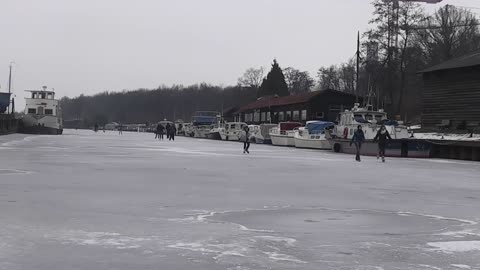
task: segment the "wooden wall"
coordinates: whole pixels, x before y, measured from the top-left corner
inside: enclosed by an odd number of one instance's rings
[[[468,125],[480,121],[480,66],[450,70],[445,70],[427,73],[422,74],[424,84],[423,99],[422,127],[427,128],[437,127],[436,125],[441,124],[442,120],[450,120],[453,129],[457,128],[464,120]]]

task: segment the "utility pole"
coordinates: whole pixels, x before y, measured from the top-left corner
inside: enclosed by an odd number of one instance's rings
[[[12,70],[12,66],[13,62],[10,62],[9,69],[9,74],[8,89],[8,93],[11,94],[11,86]],[[9,104],[7,108],[7,113],[9,113],[10,109],[10,102],[9,100]],[[13,110],[12,108],[12,112],[13,114]]]
[[[357,48],[356,57],[357,55],[356,64],[356,87],[355,91],[356,99],[356,103],[360,102],[359,101],[359,81],[360,63],[360,31],[358,31],[357,42]]]

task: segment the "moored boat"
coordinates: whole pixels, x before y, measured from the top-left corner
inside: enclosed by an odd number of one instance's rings
[[[30,98],[26,98],[25,116],[21,120],[19,132],[31,134],[62,134],[63,130],[63,124],[62,113],[59,101],[55,99],[55,91],[48,91],[45,85],[42,90],[28,90],[31,94]]]
[[[281,122],[275,127],[271,129],[269,134],[271,138],[272,142],[273,145],[282,146],[295,146],[294,136],[295,130],[296,129],[302,126],[302,124],[298,122]]]
[[[254,134],[254,139],[257,144],[272,144],[272,141],[270,135],[270,130],[278,125],[274,124],[261,124],[258,132]]]
[[[295,131],[294,138],[295,147],[300,148],[319,149],[330,150],[332,147],[329,141],[325,137],[326,130],[334,127],[334,123],[330,122],[318,121],[308,121],[305,127],[301,127]]]
[[[220,116],[218,112],[210,111],[197,111],[193,117],[193,137],[198,138],[207,138],[210,131],[215,124],[219,121],[220,117]]]
[[[226,122],[225,127],[221,133],[220,133],[222,140],[231,141],[240,141],[244,135],[244,127],[248,125],[247,124],[243,122]]]
[[[382,110],[375,110],[370,106],[363,108],[356,103],[353,109],[344,111],[339,114],[339,122],[332,131],[331,133],[327,132],[326,136],[335,152],[348,153],[352,154],[356,153],[356,149],[354,145],[350,145],[351,140],[355,131],[359,125],[362,126],[365,136],[365,141],[362,145],[361,151],[361,155],[372,156],[377,156],[378,152],[378,144],[372,141],[383,124],[393,139],[387,142],[385,156],[394,157],[408,157],[423,158],[430,157],[431,148],[431,144],[425,141],[412,139],[407,127],[400,122],[389,120],[386,113]]]

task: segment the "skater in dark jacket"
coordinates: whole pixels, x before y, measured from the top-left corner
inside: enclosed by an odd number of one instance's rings
[[[245,135],[244,144],[244,150],[243,152],[244,154],[247,153],[249,154],[250,141],[250,133],[249,128],[250,127],[246,126],[244,128]]]
[[[365,140],[365,136],[361,125],[358,125],[357,129],[354,133],[354,134],[350,143],[350,147],[354,142],[356,149],[356,161],[360,162],[361,161],[360,156],[361,147],[363,143]]]
[[[385,162],[385,151],[387,139],[390,140],[392,140],[391,135],[390,137],[389,133],[384,125],[382,125],[380,129],[377,133],[373,140],[374,142],[378,141],[378,151],[377,160],[380,156],[382,158],[382,162]]]
[[[170,131],[171,127],[169,123],[167,123],[165,128],[166,130],[167,139],[171,140],[170,139]]]
[[[173,140],[174,141],[175,139],[176,129],[175,125],[171,125],[169,131],[169,140]]]

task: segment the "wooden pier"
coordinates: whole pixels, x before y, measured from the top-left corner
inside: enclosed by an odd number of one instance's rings
[[[0,135],[15,133],[17,132],[19,124],[19,120],[15,118],[16,117],[12,114],[0,114]]]

